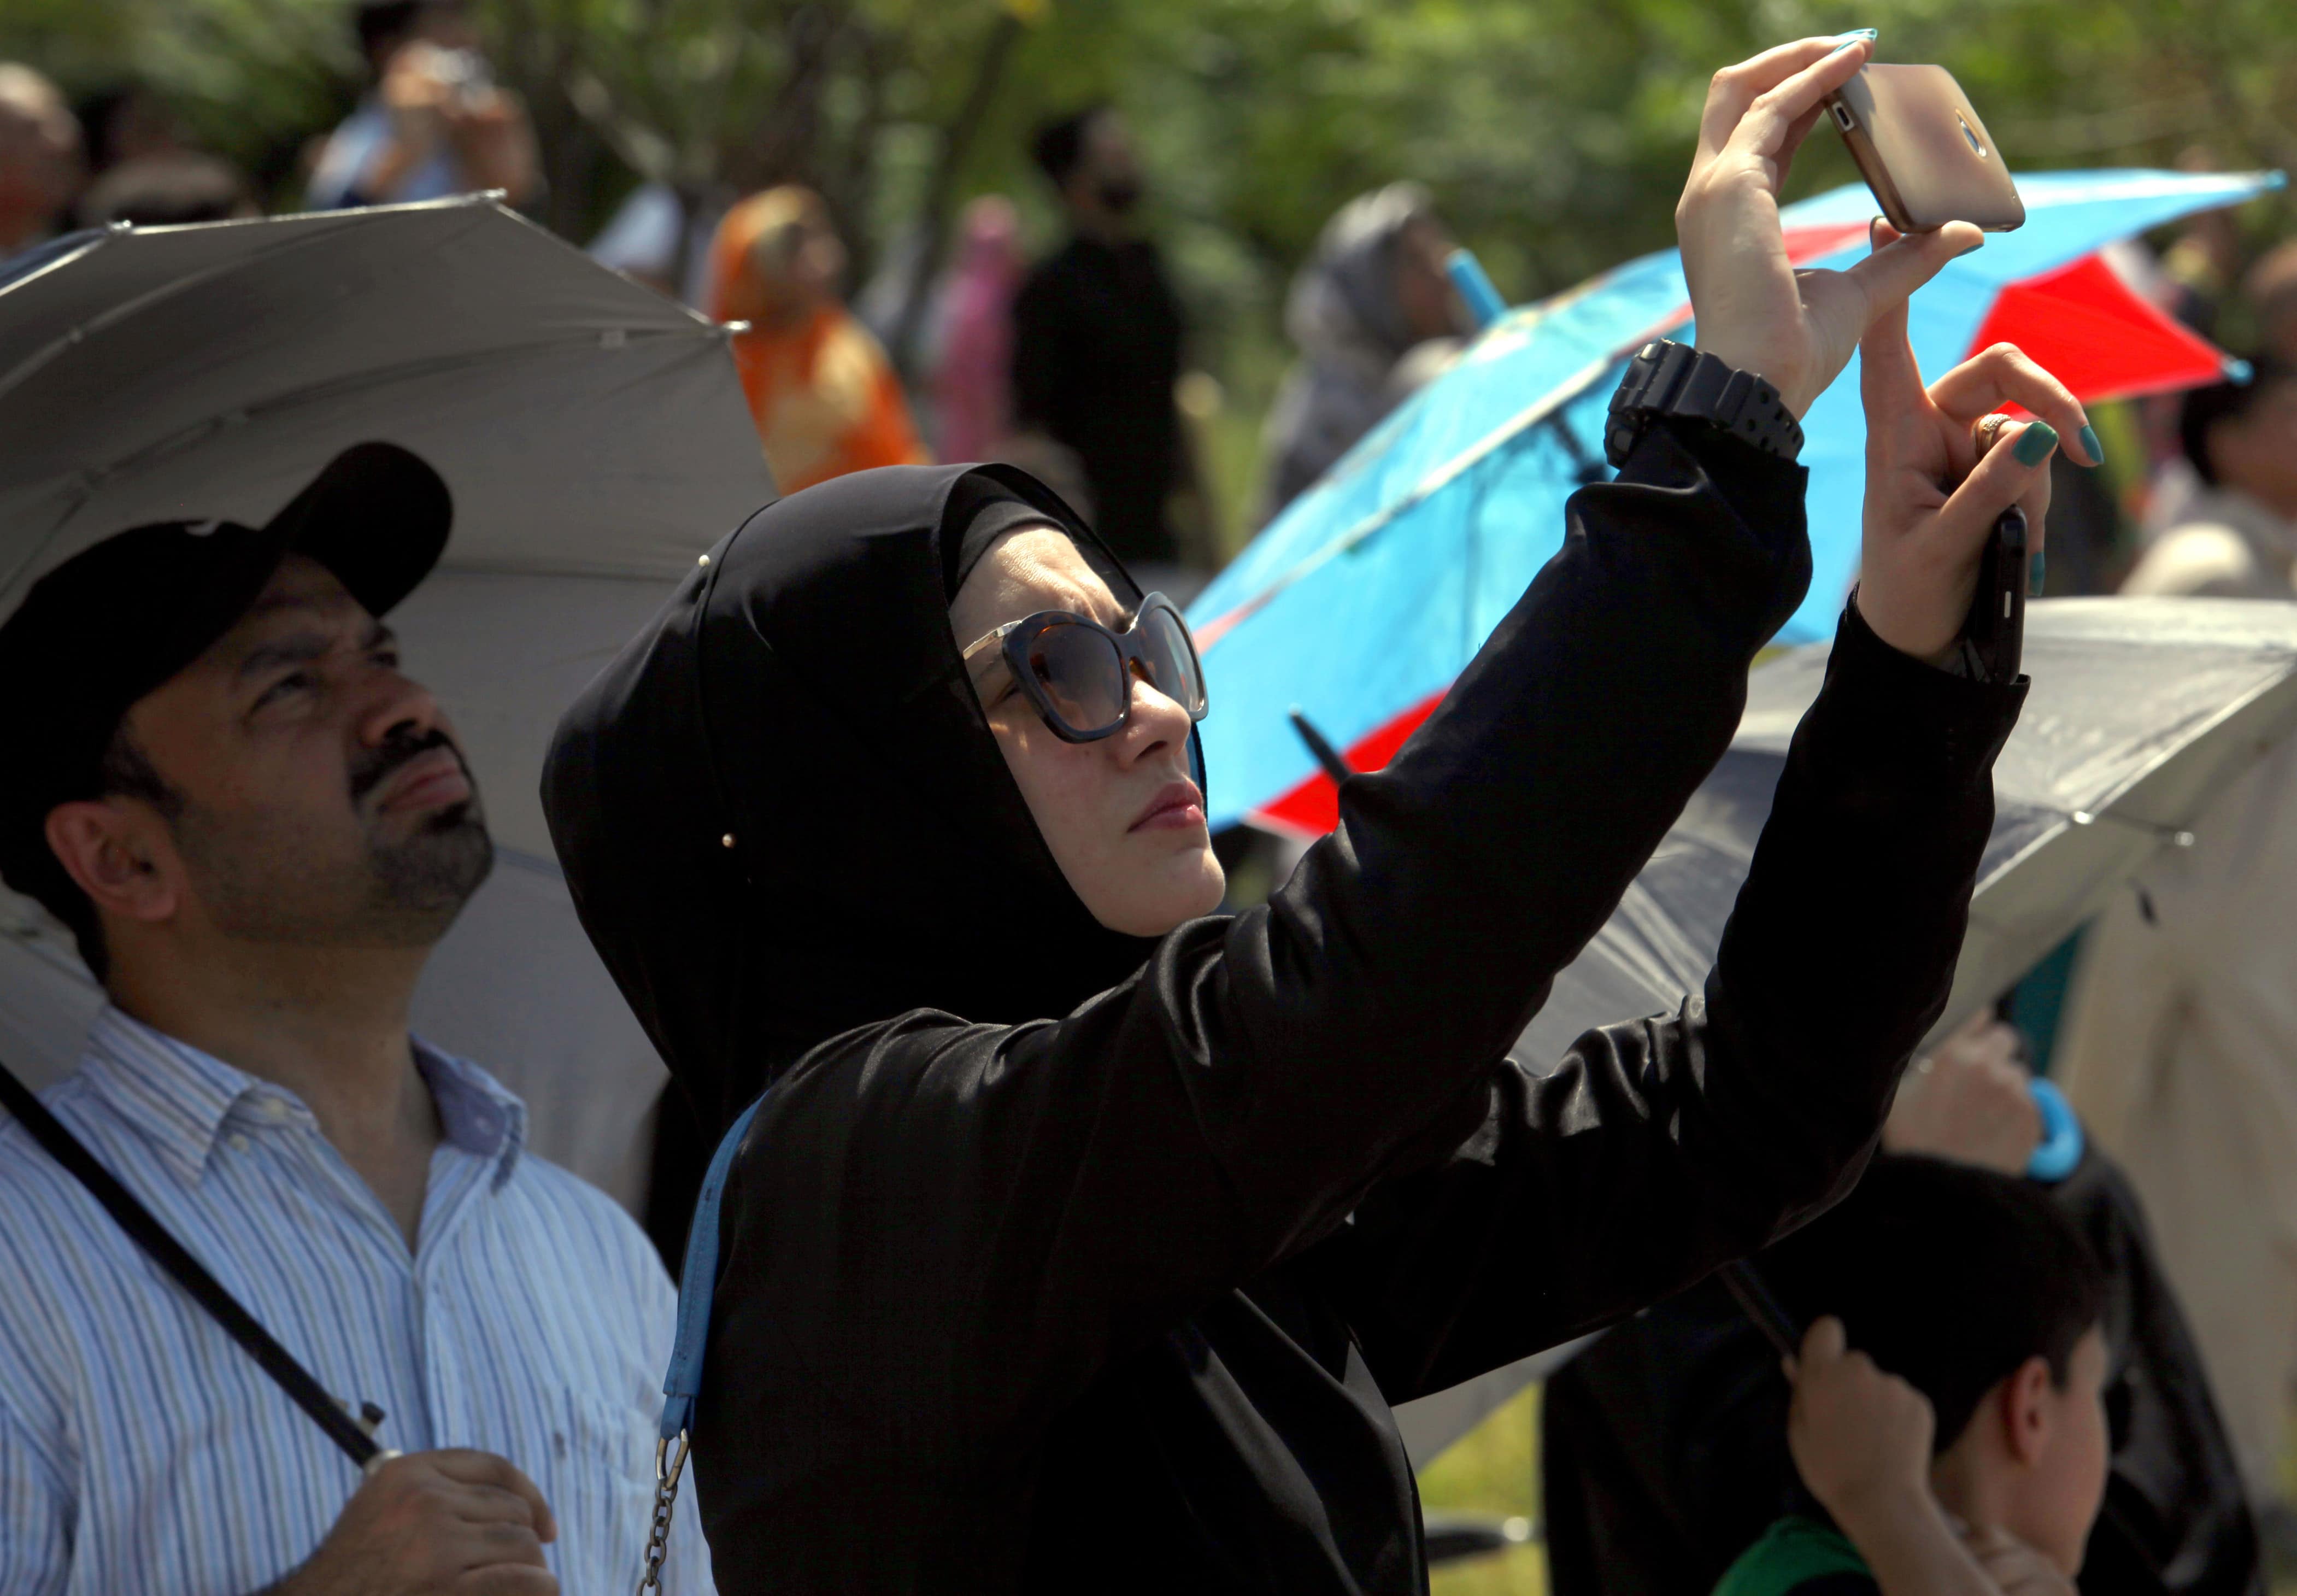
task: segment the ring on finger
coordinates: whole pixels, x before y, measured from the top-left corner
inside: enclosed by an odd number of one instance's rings
[[[1979,451],[1982,455],[1996,444],[2001,430],[2009,424],[2012,417],[1997,410],[1980,419],[1973,428],[1973,434]]]

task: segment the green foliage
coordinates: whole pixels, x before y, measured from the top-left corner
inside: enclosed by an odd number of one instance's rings
[[[1069,54],[1052,33],[1096,28],[1124,36],[1074,54],[1108,63],[1104,79],[1144,129],[1172,210],[1236,243],[1266,273],[1280,274],[1303,256],[1325,217],[1350,193],[1406,176],[1429,184],[1458,231],[1514,298],[1550,293],[1628,256],[1671,243],[1671,215],[1710,71],[1776,41],[1877,25],[1885,59],[1941,61],[1956,70],[2005,146],[2029,166],[2166,163],[2201,140],[2227,165],[2297,165],[2297,7],[2236,2],[2188,9],[2169,0],[2109,0],[2078,12],[2042,0],[1996,5],[1900,0],[1856,7],[1832,0],[1560,0],[1494,4],[1470,0],[1193,0],[1193,4],[1126,7],[1119,22],[1084,4],[1066,7],[1040,48]],[[1855,178],[1835,141],[1821,136],[1799,160],[1791,192],[1810,192]]]
[[[352,99],[358,63],[341,0],[0,0],[0,57],[27,61],[51,75],[75,99],[139,85],[158,92],[199,142],[240,162],[268,190],[292,182],[297,158],[305,141],[339,119]]]
[[[1050,0],[1009,54],[955,175],[957,193],[1013,193],[1041,238],[1054,224],[1024,146],[1034,122],[1091,97],[1113,98],[1136,125],[1157,181],[1156,220],[1198,310],[1204,350],[1249,404],[1280,357],[1276,315],[1284,284],[1330,212],[1352,193],[1404,176],[1421,179],[1512,298],[1545,294],[1669,239],[1672,208],[1710,70],[1782,39],[1873,24],[1885,59],[1946,62],[1987,112],[1999,143],[2026,167],[2166,163],[2198,144],[2224,166],[2297,165],[2297,8],[2277,0],[2097,0],[2077,10],[2053,0]],[[1006,11],[996,0],[473,0],[505,78],[528,96],[545,142],[552,188],[544,219],[579,236],[642,174],[703,193],[800,177],[828,195],[866,267],[893,247],[926,211],[933,173]],[[39,63],[78,94],[134,79],[160,89],[205,141],[286,186],[296,150],[338,115],[358,89],[345,0],[0,0],[0,53]],[[1797,166],[1793,193],[1851,180],[1842,152],[1822,134]],[[2253,230],[2286,227],[2287,201],[2259,207]]]
[[[1424,1511],[1453,1511],[1501,1518],[1519,1517],[1538,1523],[1542,1514],[1538,1434],[1542,1386],[1533,1384],[1486,1417],[1478,1427],[1429,1462],[1418,1480]],[[1547,1596],[1544,1548],[1535,1543],[1435,1571],[1430,1596]]]

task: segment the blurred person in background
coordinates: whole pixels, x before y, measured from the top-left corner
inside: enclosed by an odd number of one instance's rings
[[[2297,367],[2297,239],[2292,239],[2271,249],[2252,266],[2243,281],[2244,292],[2253,310],[2260,350],[2285,367]]]
[[[80,200],[77,217],[81,226],[99,228],[119,221],[141,226],[179,225],[248,218],[260,214],[245,177],[235,166],[217,157],[193,152],[143,155],[119,162],[95,179]]]
[[[595,260],[672,299],[700,310],[707,301],[709,248],[725,209],[724,197],[713,201],[682,191],[670,183],[648,180],[632,190],[584,250]]]
[[[86,143],[87,170],[93,179],[117,165],[148,156],[180,153],[193,147],[181,121],[166,100],[143,84],[130,83],[108,88],[81,98],[75,106]]]
[[[1443,264],[1453,245],[1423,186],[1400,182],[1358,197],[1332,217],[1320,237],[1314,255],[1295,281],[1287,303],[1286,327],[1301,355],[1271,411],[1264,447],[1269,484],[1261,519],[1264,523],[1325,473],[1357,440],[1455,356],[1464,327],[1461,309]]]
[[[1131,134],[1114,107],[1094,104],[1042,127],[1033,138],[1033,157],[1058,195],[1072,236],[1029,273],[1014,305],[1013,399],[1017,427],[1046,435],[1076,455],[1092,502],[1089,514],[1095,531],[1147,585],[1173,594],[1196,584],[1173,580],[1190,552],[1203,564],[1208,550],[1185,551],[1173,515],[1176,494],[1205,505],[1186,427],[1174,401],[1185,333],[1184,317],[1155,243],[1137,232],[1145,185]]]
[[[358,45],[375,86],[327,138],[316,162],[305,201],[309,210],[425,200],[499,188],[512,205],[525,204],[540,192],[540,169],[533,130],[519,97],[496,86],[460,0],[366,0],[354,12]]]
[[[53,83],[29,66],[0,61],[0,264],[54,235],[68,214],[83,179],[82,141],[78,122]]]
[[[2179,420],[2180,448],[2201,485],[2181,507],[2175,523],[2158,535],[2121,588],[2126,594],[2297,598],[2291,564],[2297,560],[2297,368],[2267,353],[2255,363],[2249,380],[2196,390],[2185,396]]]
[[[2212,800],[2187,848],[2165,849],[2102,915],[2085,940],[2059,1033],[2057,1073],[2093,1135],[2125,1166],[2152,1219],[2168,1275],[2186,1308],[2248,1487],[2276,1559],[2297,1558],[2297,1524],[2280,1474],[2297,1375],[2297,984],[2290,979],[2291,950],[2297,947],[2297,742],[2286,740]],[[2250,382],[2195,391],[2185,399],[2179,435],[2202,489],[2146,553],[2123,588],[2124,594],[2297,599],[2297,371],[2260,358]]]
[[[746,322],[749,328],[731,340],[736,366],[777,488],[784,495],[853,471],[926,461],[896,374],[877,340],[842,305],[836,292],[848,259],[822,199],[809,188],[788,184],[754,194],[735,205],[721,221],[711,248],[709,314],[719,322]]]
[[[2119,273],[2150,300],[2202,336],[2225,341],[2219,325],[2225,300],[2237,292],[2243,251],[2240,227],[2233,209],[2200,211],[2184,219],[2158,254],[2142,237],[2120,240],[2105,251]],[[2146,450],[2147,477],[2139,505],[2139,541],[2149,544],[2162,530],[2182,519],[2188,501],[2201,487],[2179,445],[2177,427],[2183,395],[2174,392],[2141,396],[2131,401]],[[2221,171],[2225,166],[2212,149],[2198,144],[2181,151],[2174,164],[2179,171],[2197,174]]]
[[[1013,303],[1024,273],[1017,215],[1010,201],[993,193],[972,200],[962,218],[958,259],[943,287],[937,317],[938,348],[931,382],[939,455],[947,461],[967,462],[991,459],[1010,432],[1012,415]]]
[[[2221,310],[2227,299],[2236,292],[2243,252],[2240,226],[2231,208],[2198,212],[2181,222],[2159,259],[2164,290],[2160,302],[2182,322],[2206,336],[2217,336]],[[2219,153],[2206,144],[2194,144],[2180,152],[2174,163],[2176,169],[2189,173],[2212,173],[2227,169]]]

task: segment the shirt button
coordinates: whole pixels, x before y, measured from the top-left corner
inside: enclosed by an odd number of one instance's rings
[[[228,1146],[235,1152],[245,1153],[251,1148],[251,1142],[244,1134],[234,1133],[228,1139]]]
[[[277,1124],[285,1123],[292,1113],[284,1099],[275,1097],[266,1097],[258,1100],[256,1110],[259,1118],[268,1123]]]

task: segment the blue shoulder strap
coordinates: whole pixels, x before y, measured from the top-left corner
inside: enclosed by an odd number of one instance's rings
[[[734,1156],[764,1099],[762,1095],[742,1112],[718,1146],[708,1167],[690,1225],[680,1277],[674,1344],[663,1388],[666,1397],[659,1433],[663,1442],[674,1441],[688,1429],[700,1388],[718,1265],[720,1211],[724,1189]]]

